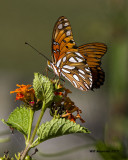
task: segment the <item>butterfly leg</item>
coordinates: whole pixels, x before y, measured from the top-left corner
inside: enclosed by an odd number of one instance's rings
[[[50,71],[47,65],[46,70],[46,75],[48,78],[48,71]]]
[[[60,81],[61,77],[60,79],[60,73],[59,76],[59,83]]]
[[[45,70],[46,71],[46,75],[48,78],[48,72],[49,72],[53,73],[47,66]]]
[[[61,79],[64,83],[66,81],[61,78],[61,73],[60,75],[61,71],[59,74],[59,83]]]
[[[55,73],[54,76],[52,79],[54,80],[55,79],[57,75]]]
[[[62,82],[63,80],[63,85],[65,85],[65,80],[61,78]]]

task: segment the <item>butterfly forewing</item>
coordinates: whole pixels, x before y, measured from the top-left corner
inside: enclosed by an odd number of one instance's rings
[[[68,52],[69,49],[73,49],[73,46],[75,50],[76,46],[75,48],[75,42],[74,42],[71,28],[70,24],[66,17],[63,16],[59,18],[54,27],[52,38],[52,55],[54,63],[56,64],[59,59],[67,52]]]

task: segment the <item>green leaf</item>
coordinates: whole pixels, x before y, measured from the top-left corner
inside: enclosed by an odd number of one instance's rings
[[[39,99],[46,102],[44,103],[47,104],[52,101],[54,96],[53,91],[53,85],[49,79],[49,78],[46,77],[38,73],[35,73],[34,76],[33,85],[35,92],[35,96],[36,94],[37,99]]]
[[[81,127],[80,125],[70,121],[71,120],[66,120],[64,117],[63,119],[61,118],[59,119],[52,119],[51,121],[47,122],[46,123],[41,125],[37,131],[38,139],[41,142],[51,138],[54,138],[60,136],[69,134],[74,133],[90,133],[85,127]]]
[[[18,108],[18,106],[10,115],[7,121],[6,121],[3,119],[2,118],[3,123],[4,123],[13,128],[14,128],[19,131],[25,135],[27,135],[28,131],[28,130],[30,115],[29,109],[24,108],[26,107],[22,107]]]

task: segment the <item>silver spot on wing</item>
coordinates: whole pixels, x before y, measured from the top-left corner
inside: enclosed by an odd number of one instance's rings
[[[75,80],[79,81],[79,77],[78,76],[74,74],[73,76]]]
[[[83,87],[78,88],[81,90],[84,90]]]
[[[56,68],[52,63],[53,69],[56,75],[58,75],[58,73]]]
[[[66,54],[70,54],[72,52],[66,52]]]
[[[86,78],[81,74],[78,75],[84,79]]]
[[[56,64],[58,68],[59,67],[61,62],[61,59],[60,58]]]
[[[70,72],[62,68],[62,71],[66,73],[70,73]]]
[[[66,36],[70,36],[71,35],[71,31],[69,29],[66,33]]]
[[[86,68],[84,69],[89,72],[90,72],[90,70]]]
[[[62,23],[61,25],[60,23],[58,26],[58,29],[62,29],[63,27]]]
[[[89,88],[86,82],[84,82],[85,87],[88,89],[89,89]]]
[[[75,52],[75,54],[82,58],[84,58],[79,52]]]
[[[83,70],[79,69],[78,70],[79,72],[85,75],[85,72]]]
[[[76,68],[73,66],[64,65],[63,68],[72,69]]]
[[[67,21],[66,17],[65,19],[64,17],[64,21]]]
[[[68,21],[67,23],[64,24],[65,27],[69,25]]]
[[[74,84],[77,89],[77,85],[75,81],[72,81]]]
[[[70,59],[69,57],[69,61],[72,62],[77,62],[72,56]]]
[[[63,57],[63,62],[67,61],[66,60],[66,57]]]
[[[77,57],[76,58],[78,62],[83,62],[83,59],[81,59]]]

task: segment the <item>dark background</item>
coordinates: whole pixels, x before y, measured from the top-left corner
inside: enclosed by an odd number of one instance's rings
[[[82,117],[87,121],[83,125],[91,131],[91,137],[95,138],[97,141],[100,140],[104,141],[108,144],[118,148],[122,145],[125,146],[124,152],[128,151],[128,126],[127,128],[128,120],[128,100],[127,102],[128,94],[127,88],[128,88],[127,72],[128,64],[127,65],[128,57],[128,0],[93,0],[89,1],[85,0],[67,0],[63,1],[55,0],[51,1],[37,0],[38,1],[30,0],[23,1],[11,0],[13,1],[7,0],[5,1],[0,1],[0,119],[2,118],[7,119],[11,111],[12,111],[20,104],[14,101],[16,95],[10,95],[10,91],[15,90],[17,84],[31,84],[34,76],[33,73],[38,72],[46,74],[45,70],[47,63],[45,59],[39,55],[33,50],[24,44],[25,40],[35,47],[50,59],[51,59],[51,40],[53,28],[56,21],[60,16],[66,16],[70,21],[77,46],[87,43],[94,42],[103,42],[108,46],[108,50],[102,60],[102,67],[106,74],[106,79],[104,84],[100,89],[93,91],[83,92],[74,88],[67,80],[64,86],[72,90],[71,98],[79,108],[83,110]],[[54,153],[74,148],[75,147],[93,143],[92,138],[82,134],[77,135],[69,135],[50,140],[43,143],[37,148],[41,151],[39,152],[50,153]],[[24,141],[22,135],[17,132],[12,136],[7,126],[6,126],[0,122],[0,132],[1,130],[0,142],[1,142],[3,138],[9,138],[9,141],[0,144],[0,155],[2,156],[4,151],[8,149],[12,157],[16,153],[24,148]],[[94,145],[89,148],[82,147],[82,149],[66,155],[58,157],[42,157],[36,154],[35,158],[42,159],[54,159],[61,160],[65,159],[84,160],[84,158],[98,160],[102,159],[98,153],[90,153],[89,149],[94,149]],[[47,109],[47,114],[44,116],[43,121],[50,120],[49,112]],[[49,72],[49,77],[52,78],[53,74]],[[36,117],[38,118],[38,112]]]

